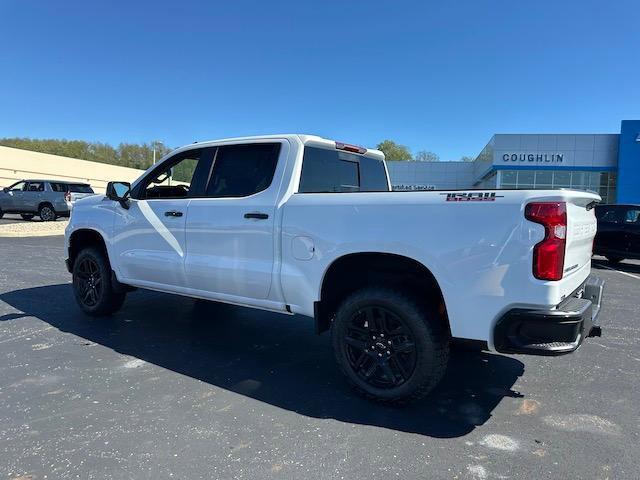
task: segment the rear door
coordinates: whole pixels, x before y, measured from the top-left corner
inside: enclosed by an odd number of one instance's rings
[[[271,140],[240,144],[218,146],[214,157],[213,166],[205,192],[200,198],[193,198],[189,206],[186,229],[187,241],[187,253],[185,268],[189,287],[196,290],[206,292],[213,297],[229,296],[263,300],[269,296],[274,265],[274,221],[279,184],[273,178],[282,178],[283,161],[288,155],[288,142]]]
[[[22,195],[22,200],[20,210],[30,212],[36,212],[41,202],[45,200],[44,196],[45,188],[44,182],[40,181],[29,181]]]

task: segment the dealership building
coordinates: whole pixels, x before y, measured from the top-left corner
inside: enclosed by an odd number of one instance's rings
[[[571,188],[598,192],[606,203],[640,203],[640,120],[623,120],[620,133],[610,134],[495,134],[473,162],[387,162],[392,185],[395,190],[500,189],[536,189]]]

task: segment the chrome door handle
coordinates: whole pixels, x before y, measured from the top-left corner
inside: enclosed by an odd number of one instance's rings
[[[177,211],[168,211],[164,212],[164,214],[166,217],[181,217],[183,216],[183,212]]]

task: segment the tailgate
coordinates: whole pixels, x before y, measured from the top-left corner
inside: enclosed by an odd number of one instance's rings
[[[567,239],[564,266],[564,278],[568,277],[575,273],[580,271],[586,264],[590,263],[592,254],[593,242],[596,233],[597,223],[595,215],[594,202],[600,199],[596,195],[584,192],[570,191],[566,200],[567,212]]]

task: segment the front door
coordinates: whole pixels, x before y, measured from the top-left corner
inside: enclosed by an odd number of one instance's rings
[[[114,201],[115,215],[112,253],[116,258],[114,263],[121,281],[137,285],[163,289],[177,287],[185,287],[184,259],[186,250],[185,227],[189,203],[198,190],[203,188],[202,177],[206,178],[208,149],[192,149],[175,155],[164,161],[146,175],[133,189],[129,202],[128,209]]]
[[[274,227],[275,207],[279,185],[273,180],[276,167],[283,168],[283,161],[278,162],[279,157],[285,159],[288,151],[288,143],[264,142],[220,146],[215,154],[212,172],[203,197],[194,199],[190,202],[186,228],[188,249],[185,268],[189,287],[223,299],[233,297],[251,300],[263,300],[269,298],[274,264]]]
[[[21,206],[24,201],[23,197],[27,182],[21,181],[10,186],[7,193],[4,195],[3,204],[1,208],[6,211],[20,211],[22,210]]]
[[[614,256],[623,256],[627,249],[627,238],[626,227],[623,222],[624,216],[624,211],[622,207],[614,205],[605,205],[597,208],[596,213],[598,217],[598,225],[595,243],[596,253]]]

